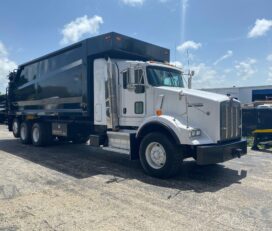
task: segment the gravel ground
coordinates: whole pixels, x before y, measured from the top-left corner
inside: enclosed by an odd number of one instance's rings
[[[249,155],[219,165],[200,167],[192,160],[185,161],[182,169],[178,176],[172,179],[164,180],[155,179],[143,174],[139,162],[131,161],[124,155],[97,150],[84,145],[60,144],[44,148],[38,148],[21,144],[8,133],[6,127],[0,125],[0,231],[31,230],[134,230],[259,230],[272,230],[272,152],[253,152],[249,150]]]

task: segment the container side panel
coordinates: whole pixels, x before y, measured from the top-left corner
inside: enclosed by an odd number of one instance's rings
[[[98,58],[103,58],[110,57],[120,59],[125,59],[145,61],[151,60],[163,62],[169,62],[170,58],[170,52],[168,49],[164,48],[139,40],[123,35],[114,32],[110,33],[91,38],[87,40],[88,56],[92,56]]]
[[[167,49],[148,43],[135,39],[125,36],[114,33],[113,34],[113,48],[117,51],[122,52],[128,56],[129,57],[130,55],[133,59],[133,56],[137,59],[147,61],[145,60],[150,60],[164,62],[169,62],[170,60],[170,51]]]
[[[16,105],[19,112],[30,113],[37,113],[41,112],[50,113],[81,113],[85,109],[82,108],[83,76],[83,57],[82,48],[80,47],[66,52],[23,67],[18,78],[13,85],[14,105]]]

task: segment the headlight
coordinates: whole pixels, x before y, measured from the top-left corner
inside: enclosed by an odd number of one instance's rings
[[[199,129],[194,129],[190,131],[190,137],[202,136],[201,135],[201,130]]]

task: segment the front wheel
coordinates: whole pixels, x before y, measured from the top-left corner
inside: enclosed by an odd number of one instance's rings
[[[168,137],[161,133],[156,132],[146,135],[142,140],[140,146],[140,158],[141,164],[146,173],[152,176],[160,178],[167,178],[173,176],[178,173],[179,168],[180,169],[182,161],[182,154],[179,150],[176,144]]]

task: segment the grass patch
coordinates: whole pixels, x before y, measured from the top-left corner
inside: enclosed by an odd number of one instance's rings
[[[270,140],[263,140],[266,141],[270,141],[269,143],[265,144],[260,144],[262,143],[261,141],[259,145],[258,143],[258,147],[261,149],[270,150],[272,149],[272,139],[268,139]],[[247,139],[247,146],[251,148],[253,146],[254,138],[253,136],[244,137]]]
[[[245,138],[247,139],[247,145],[248,147],[252,147],[254,139],[254,137],[253,136],[249,136]]]

